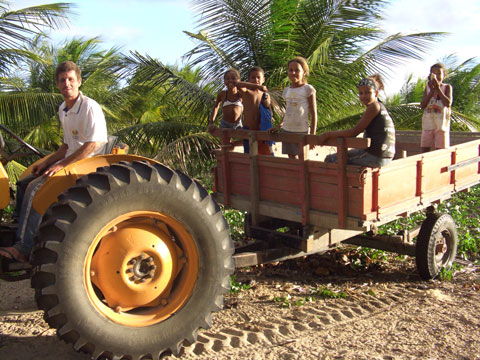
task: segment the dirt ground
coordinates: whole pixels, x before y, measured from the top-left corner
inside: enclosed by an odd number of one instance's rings
[[[353,260],[343,252],[312,256],[279,264],[266,265],[237,271],[235,281],[249,288],[225,297],[224,310],[214,314],[212,328],[200,331],[197,343],[185,347],[178,357],[166,354],[163,359],[323,359],[480,359],[480,268],[466,264],[449,280],[424,282],[417,275],[413,259],[390,259],[386,261]],[[14,283],[0,282],[0,360],[49,359],[84,360],[90,357],[74,351],[72,347],[57,338],[54,331],[43,322],[41,312],[36,310],[33,291],[27,280]]]

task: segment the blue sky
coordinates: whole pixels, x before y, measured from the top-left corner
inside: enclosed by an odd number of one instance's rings
[[[143,54],[147,54],[169,64],[181,63],[181,56],[196,45],[182,31],[197,32],[196,23],[197,17],[187,0],[83,0],[70,2],[75,4],[75,16],[70,17],[71,23],[70,28],[55,32],[52,37],[56,43],[68,38],[81,36],[85,38],[100,36],[106,49],[115,46],[122,48],[123,53],[133,49]],[[404,33],[419,32],[447,32],[451,34],[435,44],[423,61],[413,61],[397,68],[395,74],[386,81],[386,93],[390,94],[398,91],[410,72],[416,77],[426,77],[431,65],[449,54],[455,54],[460,62],[475,56],[480,62],[480,22],[477,18],[480,13],[480,0],[392,0],[384,15],[385,19],[382,26],[388,35],[400,32]],[[14,9],[52,2],[48,0],[18,0],[9,2]]]

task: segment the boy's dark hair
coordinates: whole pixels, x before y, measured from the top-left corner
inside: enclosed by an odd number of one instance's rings
[[[265,75],[265,71],[260,67],[259,66],[255,66],[251,68],[250,69],[248,73],[248,75],[249,77],[252,72],[260,72],[264,75]]]
[[[77,75],[77,79],[81,80],[81,70],[79,66],[75,63],[72,61],[64,61],[57,66],[55,73],[55,81],[59,80],[58,79],[59,74],[63,73],[64,72],[75,71],[76,77]]]
[[[439,63],[436,63],[430,67],[430,71],[431,73],[434,68],[438,68],[443,70],[444,75],[445,79],[448,75],[448,71],[446,66],[442,63],[438,62]]]

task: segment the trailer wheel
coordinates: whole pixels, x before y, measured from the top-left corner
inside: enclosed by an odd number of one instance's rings
[[[194,342],[199,328],[209,328],[211,320],[211,312],[221,309],[224,294],[228,291],[230,276],[233,271],[233,248],[227,224],[216,202],[201,186],[186,176],[161,165],[134,162],[114,165],[103,168],[80,179],[76,185],[61,195],[59,202],[51,207],[44,219],[37,239],[41,239],[33,253],[34,274],[32,280],[38,307],[44,311],[44,318],[63,340],[72,343],[75,350],[92,354],[92,358],[125,359],[159,358],[164,352],[170,351],[177,355],[183,341]]]
[[[418,271],[421,277],[426,280],[435,278],[443,268],[447,269],[451,267],[456,255],[458,239],[457,236],[456,226],[451,216],[447,214],[434,213],[427,216],[421,227],[420,232],[417,238],[416,251],[416,263]]]

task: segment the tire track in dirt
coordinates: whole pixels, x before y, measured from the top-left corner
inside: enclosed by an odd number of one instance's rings
[[[346,299],[339,299],[323,303],[319,301],[290,309],[289,313],[281,319],[277,317],[268,317],[264,319],[245,319],[245,323],[239,323],[226,327],[215,326],[216,321],[222,323],[221,319],[217,319],[212,328],[200,331],[196,343],[190,345],[185,344],[178,357],[166,357],[172,359],[211,359],[217,356],[227,355],[229,349],[242,347],[244,352],[258,347],[275,346],[283,346],[312,331],[327,330],[346,323],[355,321],[362,318],[366,318],[403,304],[410,298],[420,294],[421,290],[401,284],[394,284],[380,295],[357,294],[350,296]],[[226,318],[233,316],[234,310],[224,310],[219,313],[218,318]],[[272,301],[270,307],[277,307]]]

